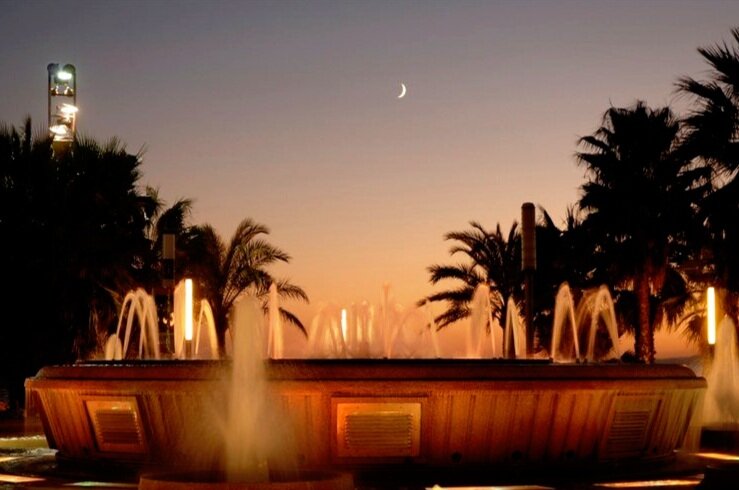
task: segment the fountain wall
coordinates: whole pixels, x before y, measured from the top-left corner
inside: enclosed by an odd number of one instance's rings
[[[586,464],[638,460],[666,460],[681,445],[705,389],[706,382],[684,366],[609,364],[577,365],[530,361],[472,360],[283,360],[267,362],[267,392],[282,410],[285,424],[291,428],[298,462],[303,467],[355,468],[400,465],[428,465],[444,467],[523,464]],[[50,446],[58,450],[59,459],[162,466],[215,467],[224,454],[222,435],[228,396],[225,382],[231,365],[225,362],[167,362],[92,363],[44,368],[26,384],[39,409]]]

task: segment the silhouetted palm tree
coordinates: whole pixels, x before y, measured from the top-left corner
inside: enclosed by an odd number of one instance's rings
[[[587,230],[583,227],[574,207],[568,209],[562,229],[558,227],[545,209],[540,206],[536,229],[537,268],[534,274],[534,313],[533,320],[539,346],[549,346],[551,342],[551,331],[553,320],[555,298],[561,284],[567,282],[574,290],[583,289],[599,285],[593,281],[590,273],[593,268],[592,259],[592,243],[587,234]]]
[[[522,285],[520,237],[517,231],[517,223],[513,223],[507,235],[503,234],[499,224],[494,232],[490,232],[477,222],[470,222],[471,230],[446,233],[444,239],[459,242],[450,249],[451,256],[461,254],[466,260],[455,265],[432,265],[427,269],[431,275],[430,281],[433,285],[449,279],[461,282],[457,288],[435,293],[419,301],[419,305],[427,301],[436,302],[448,302],[447,310],[434,319],[439,329],[468,317],[470,313],[469,304],[478,285],[486,284],[490,287],[492,312],[493,317],[500,323],[505,319],[507,299],[512,296],[517,303],[522,300]]]
[[[681,78],[677,84],[680,91],[692,98],[697,107],[685,118],[686,134],[684,149],[689,155],[711,170],[713,190],[701,205],[701,214],[708,232],[707,246],[710,251],[709,256],[715,270],[714,285],[733,291],[739,291],[739,232],[739,28],[731,30],[733,40],[732,44],[722,43],[711,47],[699,48],[698,51],[711,68],[709,80],[701,81],[688,77]],[[730,294],[725,297],[724,309],[736,316],[737,298],[735,294]]]
[[[187,232],[182,244],[187,257],[181,268],[182,274],[191,276],[196,280],[201,296],[208,299],[213,309],[216,324],[221,338],[228,325],[228,313],[235,302],[243,293],[249,293],[261,298],[266,312],[269,286],[274,282],[281,297],[307,301],[308,297],[302,289],[286,280],[275,279],[265,268],[276,262],[289,262],[290,258],[288,254],[264,240],[261,236],[269,233],[268,228],[248,218],[241,222],[227,246],[212,227],[208,225],[190,227]],[[284,320],[295,325],[305,333],[305,328],[298,318],[287,310],[281,308],[281,314]]]
[[[641,360],[653,363],[655,352],[650,295],[658,296],[663,287],[668,267],[697,225],[695,207],[704,193],[705,172],[692,166],[686,156],[678,150],[680,131],[679,123],[668,108],[650,109],[640,100],[631,108],[611,108],[604,113],[602,126],[593,134],[580,139],[579,144],[587,150],[576,154],[579,162],[587,167],[588,180],[583,186],[579,206],[586,213],[583,224],[594,241],[594,254],[598,275],[610,278],[609,283],[634,291],[638,308],[635,342],[636,355]]]
[[[129,289],[135,284],[135,265],[140,264],[149,247],[144,233],[147,198],[137,192],[140,156],[131,154],[115,139],[104,145],[83,137],[79,137],[68,152],[53,154],[48,136],[44,134],[34,137],[28,119],[21,131],[4,126],[0,130],[0,232],[2,236],[2,269],[6,281],[13,286],[3,301],[9,327],[0,329],[0,372],[10,372],[13,379],[31,375],[44,364],[73,361],[97,346],[98,335],[107,328],[117,312],[113,292]]]
[[[140,267],[140,283],[151,290],[158,288],[163,277],[161,268],[162,260],[162,243],[164,234],[169,233],[181,237],[185,235],[189,227],[188,221],[192,208],[192,199],[180,198],[171,207],[166,207],[165,203],[159,196],[158,189],[146,186],[145,193],[147,200],[147,205],[144,210],[146,219],[145,235],[149,243],[149,253]],[[183,260],[184,250],[175,249],[180,256],[179,260]]]

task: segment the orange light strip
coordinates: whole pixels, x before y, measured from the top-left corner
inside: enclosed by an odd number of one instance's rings
[[[44,481],[44,478],[34,477],[29,477],[16,475],[4,474],[0,474],[0,482],[13,483],[26,483]]]
[[[694,486],[700,483],[701,479],[673,479],[661,480],[639,481],[618,482],[602,483],[593,484],[594,487],[613,488],[633,488],[656,487],[671,487]]]
[[[702,458],[719,460],[722,461],[739,461],[739,455],[733,454],[713,452],[702,452],[698,453],[695,453],[695,455]]]

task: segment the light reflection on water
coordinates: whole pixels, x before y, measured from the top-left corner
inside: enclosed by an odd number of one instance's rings
[[[735,454],[714,452],[700,452],[694,454],[700,458],[709,459],[724,461],[739,461],[739,455]]]
[[[657,480],[633,481],[599,483],[593,484],[593,487],[602,488],[650,488],[654,487],[658,488],[671,487],[694,487],[701,482],[701,478],[695,477],[697,478],[683,479],[667,479]]]

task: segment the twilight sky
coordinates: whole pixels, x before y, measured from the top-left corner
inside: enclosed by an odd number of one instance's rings
[[[274,270],[306,289],[313,302],[379,300],[383,282],[391,283],[395,298],[406,305],[431,292],[426,266],[450,261],[443,233],[467,228],[468,221],[477,220],[490,229],[500,222],[506,231],[526,200],[544,206],[559,223],[568,205],[576,202],[584,171],[573,162],[577,138],[595,131],[608,105],[623,106],[642,98],[652,106],[670,104],[682,112],[686,102],[674,96],[674,82],[679,75],[704,76],[706,69],[695,49],[729,38],[731,28],[739,24],[739,1],[445,1],[220,2],[214,1],[38,1],[0,0],[0,121],[18,125],[28,113],[39,128],[46,123],[46,65],[51,62],[76,64],[78,75],[79,131],[102,141],[117,135],[133,153],[145,146],[142,184],[154,185],[170,204],[178,197],[195,198],[193,223],[209,222],[227,239],[241,219],[249,216],[271,227],[270,241],[292,254],[292,263]],[[401,82],[408,86],[407,97],[397,100]],[[309,308],[295,308],[309,322]]]

